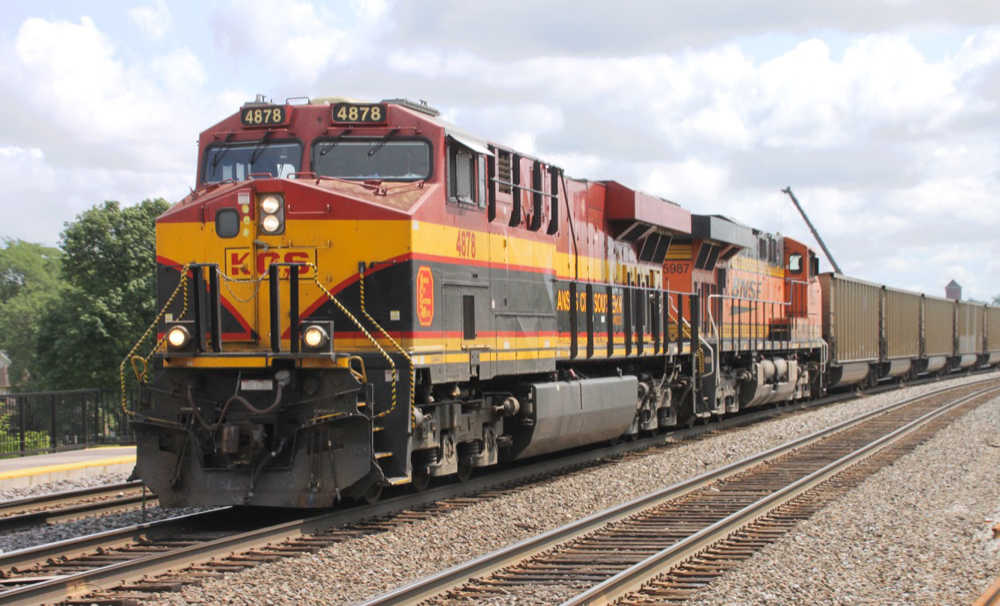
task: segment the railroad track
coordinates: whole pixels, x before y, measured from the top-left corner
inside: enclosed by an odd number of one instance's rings
[[[65,604],[118,604],[147,599],[151,592],[178,590],[184,586],[277,559],[312,553],[332,544],[380,532],[534,486],[605,463],[619,456],[646,456],[677,445],[678,440],[717,433],[818,404],[813,402],[754,412],[719,423],[643,439],[636,442],[565,456],[557,460],[518,466],[467,482],[437,487],[423,493],[398,496],[370,506],[343,509],[302,519],[301,512],[268,512],[268,520],[253,519],[253,510],[242,510],[239,516],[217,511],[131,527],[0,556],[0,604],[31,604],[56,602],[91,591]],[[109,589],[92,592],[95,587]],[[854,397],[846,394],[837,399]]]
[[[233,517],[230,513],[210,512],[125,528],[0,556],[0,604],[32,604],[58,601],[80,593],[80,588],[110,587],[70,600],[66,604],[124,603],[147,598],[150,593],[177,590],[183,586],[273,560],[313,552],[339,542],[381,532],[538,485],[545,481],[565,477],[624,456],[649,456],[666,448],[676,447],[677,441],[715,434],[799,410],[813,403],[752,412],[717,424],[696,427],[638,441],[565,456],[556,461],[522,465],[462,484],[441,486],[425,492],[388,499],[373,506],[357,507],[307,518],[231,528],[232,519],[247,520],[249,511]]]
[[[990,387],[965,386],[904,401],[593,516],[535,537],[364,602],[364,606],[407,604],[483,603],[494,599],[513,604],[541,590],[548,601],[564,601],[564,606],[613,603],[631,605],[680,603],[711,582],[871,475],[913,449],[957,417],[1000,393],[1000,381],[990,381]]]
[[[75,490],[0,502],[0,532],[8,532],[44,524],[70,521],[86,517],[139,508],[144,502],[148,505],[156,504],[159,500],[152,493],[144,492],[141,482],[135,481]]]

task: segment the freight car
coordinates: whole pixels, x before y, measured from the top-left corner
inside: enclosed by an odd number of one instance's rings
[[[926,374],[940,375],[959,370],[996,365],[1000,359],[1000,308],[969,302],[959,302],[891,288],[832,273],[821,275],[823,318],[823,336],[830,349],[828,386],[874,385],[881,380],[914,378]]]
[[[327,507],[346,497],[374,501],[384,486],[408,484],[420,490],[434,476],[465,480],[475,468],[679,425],[769,403],[812,397],[833,386],[968,366],[995,363],[992,312],[973,307],[960,335],[958,306],[953,305],[951,349],[941,353],[927,324],[938,310],[930,298],[920,298],[920,318],[913,319],[913,302],[885,301],[887,289],[820,273],[817,257],[806,245],[713,215],[694,215],[677,204],[616,183],[569,178],[558,167],[449,125],[427,104],[396,99],[372,104],[337,98],[273,104],[258,98],[200,135],[197,188],[157,221],[158,343],[143,379],[144,399],[133,415],[138,444],[137,475],[159,495],[162,506],[227,505]],[[899,314],[920,325],[919,353],[913,349],[913,325],[885,324]]]

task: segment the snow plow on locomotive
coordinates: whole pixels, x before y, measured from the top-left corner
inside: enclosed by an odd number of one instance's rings
[[[568,178],[558,167],[471,135],[440,119],[426,104],[396,99],[370,104],[341,99],[272,104],[259,99],[200,135],[198,187],[156,222],[161,339],[134,423],[138,442],[137,475],[157,493],[163,506],[228,505],[327,507],[344,498],[375,500],[384,486],[409,484],[419,488],[435,477],[467,478],[473,469],[731,413],[743,408],[816,396],[845,375],[832,362],[817,256],[803,244],[711,215],[694,215],[677,204],[613,183]]]

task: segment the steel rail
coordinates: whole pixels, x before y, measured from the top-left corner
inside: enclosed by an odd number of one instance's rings
[[[670,433],[629,443],[568,455],[553,461],[529,462],[459,484],[441,486],[416,494],[409,494],[377,503],[285,522],[201,543],[73,574],[44,579],[35,584],[0,592],[0,603],[31,604],[56,601],[93,590],[95,586],[134,581],[170,570],[274,543],[314,534],[367,519],[390,515],[438,501],[491,490],[538,476],[575,468],[606,458],[662,444],[672,438],[681,438],[747,423],[754,419],[767,418],[817,403],[812,402],[775,409],[766,409],[720,423]],[[168,534],[171,523],[195,523],[204,516],[219,515],[220,521],[233,517],[228,508],[211,512],[174,518],[14,552],[0,556],[0,569],[25,568],[57,558],[82,556],[97,550],[124,546],[157,535]],[[928,397],[954,388],[946,388],[920,397]],[[885,407],[884,411],[902,404]]]
[[[665,444],[668,440],[684,438],[767,419],[815,403],[803,403],[798,405],[756,411],[715,424],[672,432],[662,435],[565,456],[556,460],[520,464],[461,484],[446,485],[382,501],[373,505],[361,506],[293,521],[192,546],[66,576],[40,579],[38,583],[0,592],[0,602],[7,604],[30,604],[59,601],[67,596],[81,593],[107,582],[128,582],[165,572],[171,569],[228,555],[234,551],[245,550],[320,532],[330,528],[355,523],[363,519],[390,515],[438,501],[486,491],[534,477],[591,464],[598,460]],[[231,508],[216,510],[132,526],[0,555],[0,570],[27,569],[54,559],[80,557],[98,550],[120,548],[153,536],[168,535],[184,525],[199,524],[213,516],[225,516]],[[16,579],[0,580],[0,585],[13,583]]]
[[[666,549],[645,559],[571,599],[564,601],[560,606],[576,606],[608,604],[638,590],[651,579],[672,568],[717,542],[806,492],[816,487],[874,453],[890,445],[909,433],[951,410],[985,395],[1000,391],[1000,386],[982,390],[946,404],[867,444],[776,492],[709,526]]]
[[[590,533],[597,529],[684,495],[794,450],[801,448],[843,430],[888,412],[952,391],[969,387],[970,383],[941,389],[880,408],[753,456],[730,464],[634,500],[598,513],[485,555],[466,563],[455,566],[362,602],[359,606],[380,606],[417,604],[474,578],[482,577],[558,545]],[[997,378],[973,383],[997,382]]]
[[[0,554],[0,571],[8,571],[14,569],[23,570],[52,560],[82,556],[97,550],[105,550],[124,546],[162,533],[166,534],[183,525],[198,523],[202,519],[207,519],[231,508],[221,508],[211,511],[184,515],[156,521],[111,530],[76,538],[69,539]],[[0,577],[0,584],[10,584],[10,580]],[[0,603],[6,594],[0,592]]]
[[[517,466],[460,484],[446,485],[364,506],[360,506],[288,522],[195,545],[65,576],[39,579],[37,583],[0,592],[0,603],[25,605],[59,601],[70,595],[79,594],[108,582],[127,582],[168,571],[174,568],[228,555],[237,550],[245,550],[320,532],[330,528],[355,523],[364,519],[390,515],[437,501],[485,491],[533,477],[592,463],[604,457],[613,456],[662,443],[673,434],[617,445],[588,452],[573,454],[554,461],[545,461]],[[209,516],[230,515],[227,508],[123,528],[0,555],[0,570],[25,569],[61,558],[75,558],[100,550],[119,548],[154,536],[168,535],[184,525],[203,523]],[[14,583],[16,579],[0,580],[0,585]],[[694,434],[697,430],[685,430],[684,434]],[[699,431],[716,428],[706,426]]]
[[[65,502],[69,502],[83,498],[99,496],[105,492],[122,491],[141,487],[141,481],[132,481],[60,492],[26,497],[12,500],[0,501],[0,516],[11,515],[11,511],[22,511],[38,507],[55,505]]]
[[[141,482],[135,481],[62,492],[8,501],[0,503],[0,532],[8,532],[52,522],[73,520],[101,513],[107,513],[136,508],[145,500],[149,504],[156,504],[159,500],[153,493],[143,494]],[[86,502],[88,498],[95,501]]]

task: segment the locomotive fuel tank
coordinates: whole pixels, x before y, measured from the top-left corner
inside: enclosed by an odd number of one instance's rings
[[[638,380],[635,376],[626,376],[515,385],[508,386],[521,403],[523,415],[513,423],[508,431],[514,440],[507,458],[520,459],[617,438],[627,431],[636,417]]]

